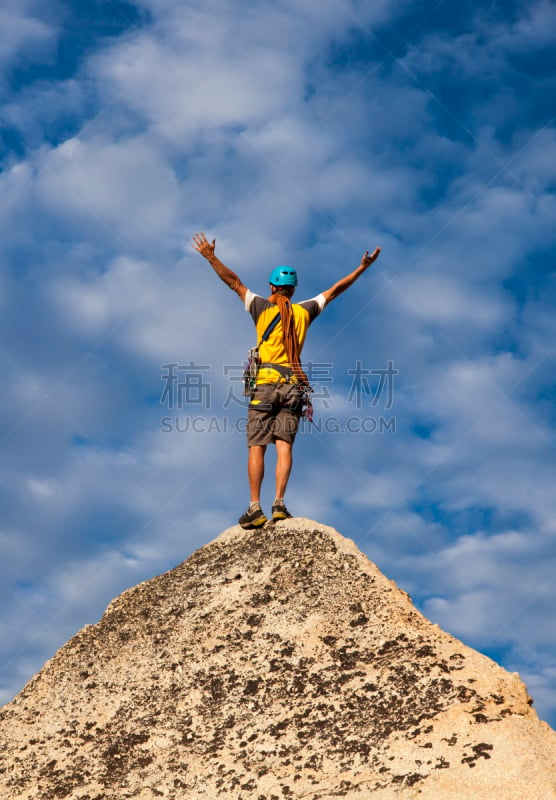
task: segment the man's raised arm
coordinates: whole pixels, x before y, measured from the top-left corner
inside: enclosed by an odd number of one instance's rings
[[[367,250],[363,255],[360,264],[353,272],[341,279],[330,288],[322,293],[325,299],[327,304],[333,300],[352,285],[368,268],[378,257],[381,248],[377,247],[371,255]]]
[[[192,247],[196,250],[210,263],[214,270],[224,283],[225,283],[234,291],[238,294],[242,301],[244,302],[247,289],[240,279],[239,276],[223,264],[215,255],[215,239],[210,243],[203,232],[194,235]]]

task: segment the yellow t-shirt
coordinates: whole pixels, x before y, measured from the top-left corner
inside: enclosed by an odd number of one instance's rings
[[[292,303],[291,307],[300,354],[303,347],[308,329],[312,322],[324,308],[325,302],[323,295],[319,295],[315,298],[299,303]],[[259,342],[271,321],[280,313],[277,305],[260,296],[248,291],[245,298],[245,308],[252,316],[257,332],[257,342]],[[291,369],[283,342],[282,325],[280,319],[267,339],[259,347],[261,362],[275,364]],[[269,367],[261,367],[258,372],[256,384],[284,382],[286,378],[277,371]]]

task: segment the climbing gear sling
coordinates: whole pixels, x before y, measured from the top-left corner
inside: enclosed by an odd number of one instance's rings
[[[249,349],[247,359],[247,363],[243,373],[244,387],[244,396],[250,396],[253,394],[255,387],[257,374],[261,364],[259,348],[268,338],[280,320],[280,312],[271,321],[264,332],[259,343],[255,346]]]

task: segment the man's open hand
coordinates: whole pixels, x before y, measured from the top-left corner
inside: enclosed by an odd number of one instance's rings
[[[377,247],[371,255],[367,250],[363,255],[360,266],[366,269],[377,259],[381,251],[380,247]]]
[[[194,235],[192,247],[198,251],[202,255],[207,259],[214,255],[215,251],[215,239],[213,239],[211,243],[207,240],[205,234],[202,232]]]

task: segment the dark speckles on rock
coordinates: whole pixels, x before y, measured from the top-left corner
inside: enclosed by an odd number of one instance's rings
[[[245,685],[244,690],[244,695],[251,696],[256,695],[259,691],[262,682],[258,678],[253,680],[249,680]]]
[[[433,647],[429,645],[425,645],[421,647],[416,651],[416,655],[418,658],[435,657],[435,651]]]
[[[264,592],[262,593],[257,593],[253,594],[249,601],[251,606],[255,608],[271,603],[273,598],[270,592]]]
[[[369,619],[363,612],[356,617],[349,621],[349,624],[351,628],[367,624]]]
[[[468,764],[469,767],[474,767],[477,760],[481,758],[490,759],[491,757],[490,753],[493,749],[493,745],[488,743],[479,743],[471,747],[472,755],[465,756],[462,760],[462,763]]]
[[[357,665],[358,660],[360,656],[360,652],[357,650],[351,650],[347,647],[343,647],[335,651],[334,655],[337,659],[341,670],[353,670]]]
[[[465,703],[469,702],[472,698],[476,696],[475,692],[467,687],[463,686],[457,686],[457,695],[460,702]]]

